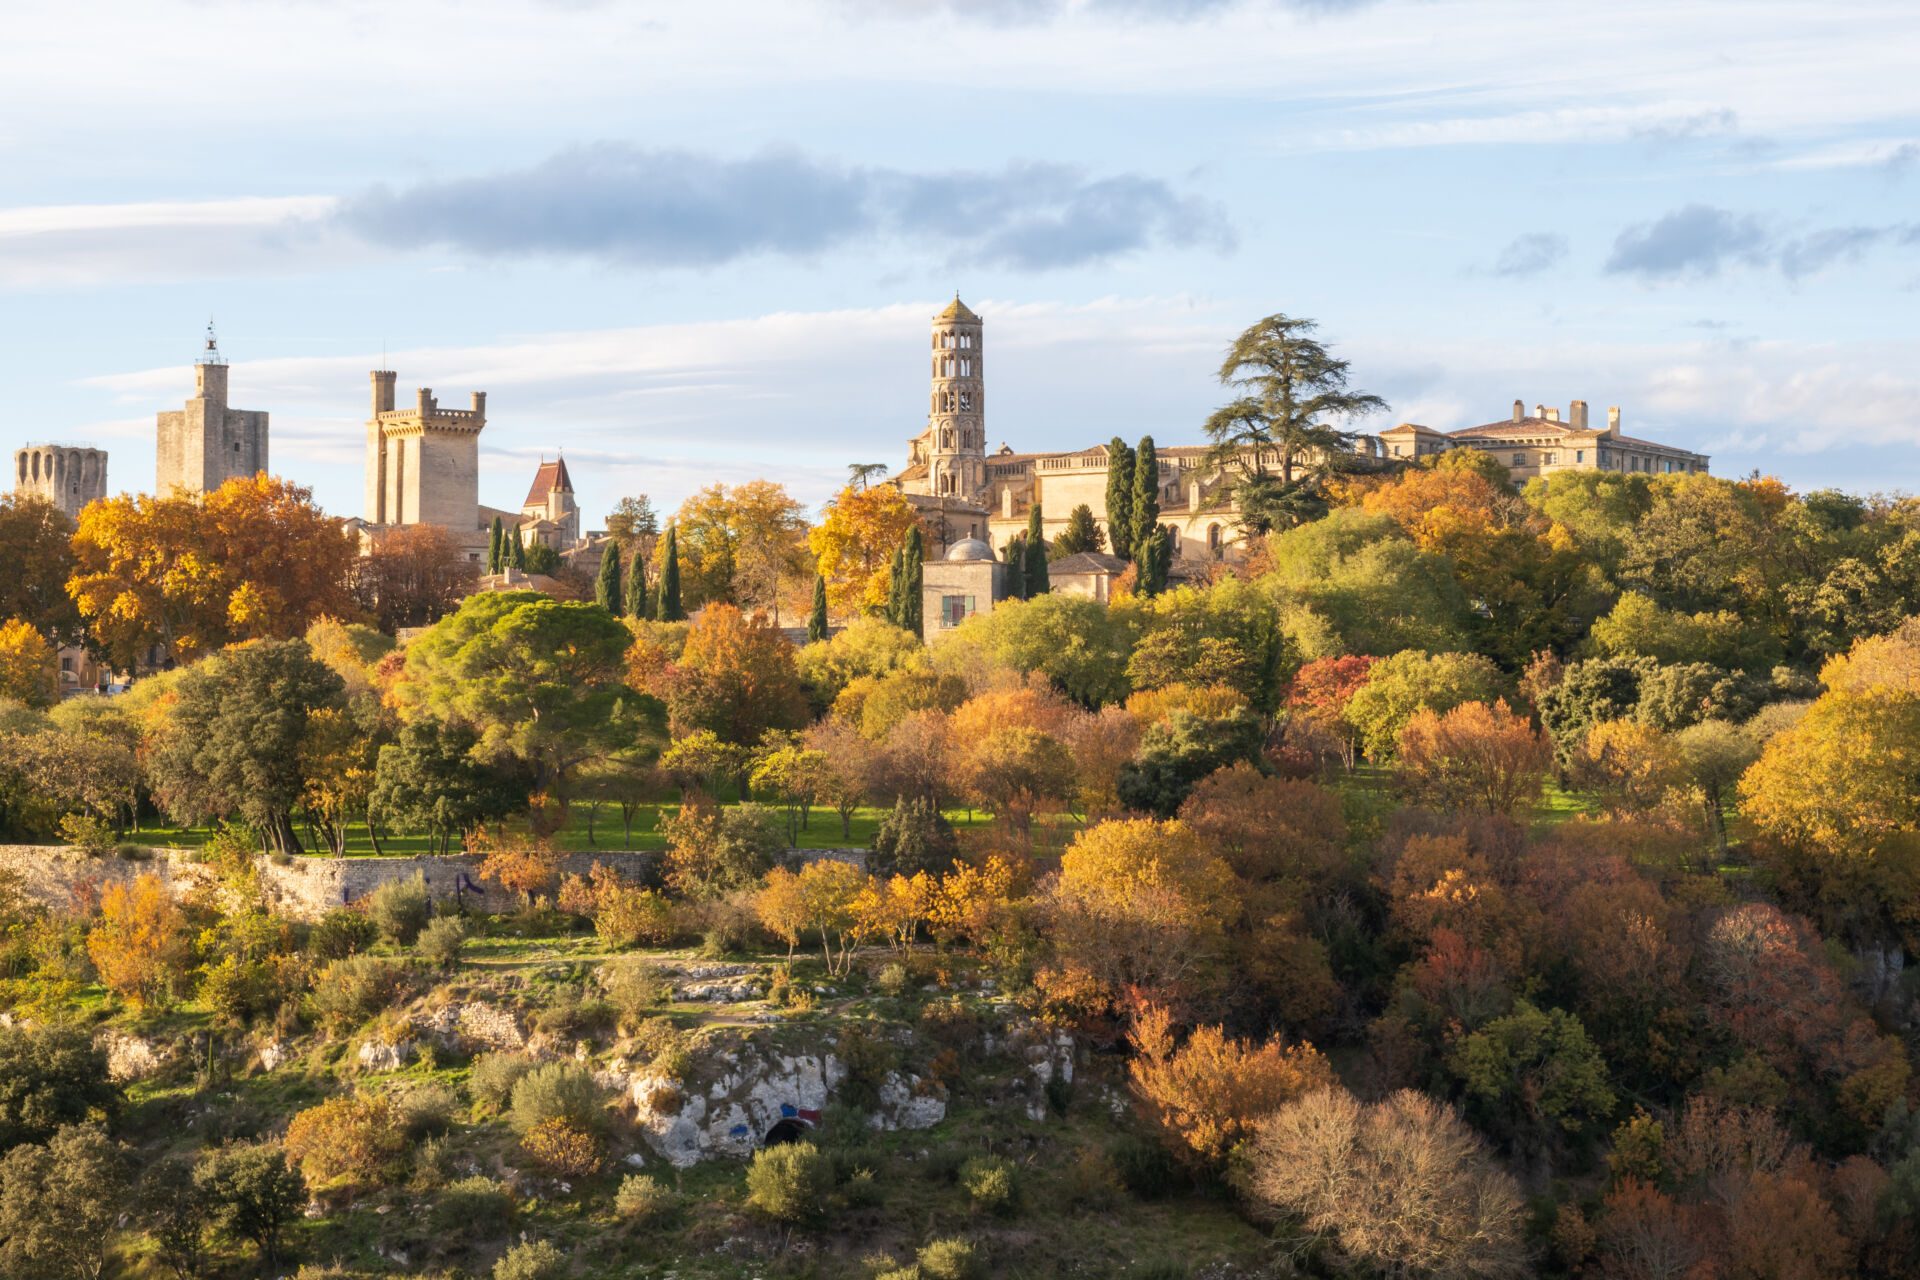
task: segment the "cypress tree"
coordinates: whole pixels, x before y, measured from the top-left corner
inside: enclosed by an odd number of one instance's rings
[[[1171,561],[1171,542],[1166,531],[1157,527],[1136,546],[1136,591],[1143,596],[1155,596],[1164,590]]]
[[[812,606],[807,628],[807,636],[810,643],[822,641],[827,638],[829,629],[826,584],[823,575],[816,573]]]
[[[917,523],[908,533],[903,566],[903,584],[904,628],[917,636],[923,635],[923,589],[924,543],[920,528]]]
[[[1029,598],[1049,593],[1050,588],[1047,554],[1047,549],[1043,535],[1043,518],[1041,505],[1035,502],[1030,511],[1025,547],[1025,584]]]
[[[645,560],[641,552],[636,550],[631,559],[624,585],[624,604],[626,616],[639,620],[648,619],[651,615]]]
[[[665,547],[654,616],[658,621],[675,622],[686,619],[681,600],[680,573],[675,526],[669,525],[665,537]]]
[[[495,516],[491,523],[488,556],[488,574],[496,574],[500,572],[503,549],[504,536],[502,522],[500,516]]]
[[[1134,524],[1132,509],[1132,496],[1135,468],[1134,451],[1117,435],[1109,444],[1106,502],[1107,527],[1114,554],[1123,559],[1130,558],[1132,551]]]
[[[1152,535],[1158,524],[1159,512],[1157,454],[1152,436],[1142,437],[1135,454],[1135,467],[1131,497],[1132,524],[1129,544],[1137,550],[1141,543]]]
[[[609,539],[603,549],[603,554],[595,585],[595,599],[598,604],[616,617],[622,615],[624,608],[624,594],[622,590],[618,541]]]
[[[526,570],[526,547],[517,528],[509,534],[505,535],[509,545],[508,565],[523,572]]]
[[[887,602],[884,607],[884,615],[894,626],[904,626],[903,587],[905,549],[904,544],[895,548],[890,564]]]
[[[1026,599],[1026,571],[1027,559],[1024,535],[1016,535],[1008,544],[1006,552],[1006,568],[1005,584],[1007,599]]]

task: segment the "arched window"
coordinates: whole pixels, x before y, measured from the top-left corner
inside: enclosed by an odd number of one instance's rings
[[[958,402],[960,411],[970,411],[972,407],[972,397],[970,392],[962,390],[958,394]]]
[[[961,376],[971,376],[972,367],[972,363],[970,359],[963,358],[960,362],[960,368]]]
[[[1224,549],[1222,527],[1217,523],[1209,525],[1207,533],[1207,542],[1212,555],[1217,559],[1221,557]]]

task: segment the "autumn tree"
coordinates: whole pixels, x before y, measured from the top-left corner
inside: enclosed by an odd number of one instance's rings
[[[665,697],[675,737],[706,728],[727,742],[742,746],[755,746],[768,730],[803,728],[808,714],[794,663],[794,648],[765,615],[747,616],[729,604],[710,605],[693,624],[667,686]]]
[[[352,579],[358,551],[354,534],[313,505],[310,490],[264,474],[234,478],[205,495],[120,496],[89,504],[74,536],[75,569],[67,587],[94,639],[119,666],[133,667],[157,643],[175,658],[189,658],[237,640],[295,637],[321,616],[350,616],[354,610]]]
[[[789,842],[797,844],[799,831],[810,826],[810,809],[825,797],[830,788],[831,762],[823,752],[790,741],[763,753],[752,768],[751,782],[756,794],[776,796],[787,808]]]
[[[51,705],[59,695],[59,676],[54,648],[36,628],[20,617],[0,621],[0,699],[9,699],[30,707],[42,708]]]
[[[1402,730],[1421,709],[1441,714],[1468,702],[1490,703],[1500,697],[1501,676],[1492,663],[1478,654],[1402,651],[1372,666],[1367,681],[1348,698],[1346,717],[1360,737],[1368,757],[1378,762],[1392,759]]]
[[[890,558],[919,520],[917,514],[896,486],[850,484],[826,504],[821,522],[810,530],[807,542],[821,577],[825,580],[828,604],[832,612],[845,616],[886,604]]]
[[[1377,1103],[1362,1104],[1337,1086],[1312,1091],[1282,1107],[1261,1128],[1248,1149],[1247,1193],[1263,1208],[1287,1215],[1353,1266],[1390,1275],[1433,1277],[1437,1280],[1516,1280],[1532,1274],[1525,1241],[1526,1207],[1515,1181],[1496,1165],[1475,1133],[1446,1105],[1404,1089]]]
[[[1276,313],[1247,328],[1231,345],[1219,371],[1220,382],[1234,391],[1234,399],[1214,412],[1203,427],[1212,444],[1209,465],[1234,478],[1233,492],[1247,530],[1257,533],[1292,527],[1323,511],[1325,482],[1345,471],[1357,436],[1347,423],[1387,407],[1380,397],[1348,389],[1349,365],[1312,337],[1316,323]],[[1269,470],[1268,458],[1278,458],[1278,473]]]
[[[78,638],[80,616],[66,587],[74,565],[72,542],[75,522],[53,504],[33,494],[16,491],[0,493],[0,544],[9,550],[8,572],[0,580],[0,618],[20,618],[49,639]]]
[[[140,1006],[168,1001],[176,983],[184,978],[191,960],[186,921],[161,878],[147,872],[130,882],[115,881],[102,892],[100,918],[87,935],[87,951],[106,988]]]
[[[1524,717],[1512,713],[1503,699],[1490,706],[1483,702],[1466,702],[1440,715],[1427,708],[1416,712],[1399,734],[1396,747],[1399,786],[1415,801],[1446,811],[1476,811],[1509,816],[1537,799],[1551,759],[1551,747]]]
[[[723,601],[765,609],[777,616],[781,585],[800,573],[805,557],[803,508],[779,484],[756,479],[731,488],[718,484],[709,485],[685,500],[671,525],[680,564],[680,590],[688,607]]]
[[[1259,1043],[1230,1039],[1219,1026],[1199,1026],[1176,1046],[1172,1016],[1164,1008],[1146,1004],[1136,1014],[1128,1037],[1135,1056],[1127,1065],[1133,1088],[1148,1116],[1178,1157],[1211,1172],[1220,1169],[1228,1154],[1272,1114],[1304,1092],[1336,1083],[1330,1063],[1309,1044],[1288,1045],[1278,1037]]]
[[[473,590],[477,568],[441,525],[423,523],[388,527],[373,540],[367,554],[356,562],[353,577],[355,601],[389,635],[401,628],[427,626],[453,610]]]

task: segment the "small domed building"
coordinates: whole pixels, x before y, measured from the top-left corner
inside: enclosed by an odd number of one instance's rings
[[[988,612],[1006,596],[1006,565],[997,558],[991,545],[979,537],[964,537],[950,544],[942,558],[925,562],[922,571],[924,633],[929,640],[956,627],[976,613]]]

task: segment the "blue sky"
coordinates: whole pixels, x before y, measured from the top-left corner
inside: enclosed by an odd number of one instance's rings
[[[1794,486],[1913,491],[1920,445],[1920,6],[1902,2],[1371,0],[720,0],[660,5],[619,0],[69,0],[35,0],[0,17],[0,446],[64,439],[109,448],[113,488],[151,489],[153,413],[185,399],[202,326],[216,316],[238,406],[271,411],[274,470],[309,484],[330,511],[358,513],[368,370],[382,362],[452,404],[487,389],[481,500],[517,504],[540,457],[564,448],[591,525],[620,494],[645,491],[669,509],[699,484],[775,475],[813,505],[858,461],[898,462],[924,415],[926,318],[956,289],[987,318],[988,438],[1024,449],[1076,447],[1118,434],[1189,443],[1222,395],[1212,372],[1234,332],[1272,311],[1312,317],[1392,411],[1376,419],[1454,428],[1505,416],[1511,401],[1622,405],[1626,430],[1711,453],[1719,473],[1773,472]]]

